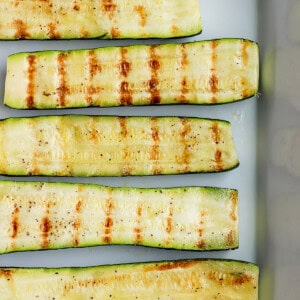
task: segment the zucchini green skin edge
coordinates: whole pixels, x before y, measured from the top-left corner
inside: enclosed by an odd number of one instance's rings
[[[137,45],[125,47],[108,47],[95,49],[64,51],[48,51],[28,53],[17,53],[8,57],[4,101],[5,105],[19,109],[42,109],[71,108],[95,106],[102,107],[131,105],[200,104],[209,105],[227,103],[249,98],[258,93],[259,61],[259,54],[258,45],[251,41],[243,39],[221,39],[219,40],[201,41],[183,44],[147,45]]]
[[[169,248],[185,250],[213,250],[232,249],[238,247],[238,192],[232,189],[204,187],[153,188],[129,188],[121,187],[117,188],[88,184],[53,183],[0,181],[0,254],[19,251],[81,247],[118,244],[138,245],[161,248]]]
[[[257,265],[241,261],[227,260],[187,260],[137,263],[78,268],[37,269],[23,268],[0,268],[0,278],[1,296],[3,300],[54,299],[140,299],[190,299],[257,300],[258,296],[259,269]]]
[[[20,1],[15,5],[11,5],[11,1],[3,0],[0,4],[0,39],[8,40],[23,39],[83,39],[92,38],[113,39],[136,38],[168,38],[194,35],[200,33],[202,29],[199,2],[198,0],[188,0],[184,2],[180,0],[158,1],[122,0],[105,0],[99,1],[93,0],[85,1],[79,0],[75,2],[71,0],[59,1],[61,0],[41,1],[38,4],[34,1]]]
[[[118,176],[141,175],[176,174],[207,172],[219,172],[229,170],[238,166],[239,162],[232,137],[231,124],[225,121],[208,119],[177,117],[127,117],[105,116],[64,115],[66,116],[45,116],[29,118],[11,118],[0,121],[0,174],[22,176],[27,175],[62,176]]]

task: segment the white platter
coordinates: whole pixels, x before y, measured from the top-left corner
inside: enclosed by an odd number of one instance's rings
[[[7,55],[17,52],[56,49],[72,49],[101,47],[108,45],[127,45],[135,43],[166,43],[168,40],[119,41],[84,40],[80,41],[0,41],[0,118],[56,114],[74,113],[78,114],[121,115],[174,115],[224,119],[232,122],[234,138],[240,161],[240,166],[235,170],[219,174],[200,174],[173,176],[136,177],[116,178],[22,178],[13,178],[13,180],[34,180],[49,181],[90,182],[113,186],[161,187],[182,186],[187,185],[227,187],[239,189],[240,237],[240,246],[238,250],[214,252],[194,252],[156,249],[134,246],[104,246],[88,248],[29,252],[8,254],[0,256],[0,266],[41,267],[84,266],[118,263],[189,258],[229,258],[256,262],[256,249],[257,245],[256,232],[256,115],[257,100],[255,97],[238,103],[215,106],[169,106],[143,107],[97,108],[51,111],[20,111],[7,108],[3,104],[4,85]],[[186,39],[179,39],[175,41],[188,41],[229,37],[240,37],[257,41],[257,2],[253,0],[200,0],[203,22],[203,32],[198,36]],[[7,177],[0,177],[0,179],[11,179]]]

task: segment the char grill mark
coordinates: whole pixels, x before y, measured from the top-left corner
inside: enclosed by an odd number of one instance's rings
[[[211,75],[209,81],[210,90],[212,94],[211,102],[214,103],[218,102],[217,101],[216,93],[218,92],[218,88],[219,82],[217,75],[216,65],[217,61],[217,52],[218,42],[216,41],[212,41],[211,44]]]
[[[126,79],[128,76],[131,70],[131,66],[130,62],[127,61],[126,56],[127,50],[126,48],[122,48],[120,49],[121,53],[121,61],[119,65],[119,74],[121,81],[119,93],[120,95],[120,104],[123,105],[132,105],[132,94],[129,83]]]
[[[183,103],[187,103],[190,101],[187,101],[186,96],[187,93],[189,92],[187,78],[186,76],[183,76],[181,82],[180,102]],[[187,45],[183,44],[181,46],[181,63],[180,61],[181,66],[181,70],[184,74],[187,64],[188,66],[188,60],[187,55],[186,46]]]
[[[218,145],[220,144],[221,140],[221,133],[217,123],[215,121],[212,126],[212,137],[214,142],[216,146],[216,149],[214,155],[214,161],[216,165],[216,169],[219,171],[223,170],[223,164],[222,153],[219,148]]]
[[[111,217],[114,206],[113,200],[110,196],[110,198],[106,200],[105,213],[106,215],[104,223],[104,232],[103,241],[106,243],[110,243],[112,239],[111,236],[112,229],[113,225],[113,218]]]
[[[34,55],[29,55],[27,58],[28,67],[27,74],[28,79],[27,90],[26,104],[28,108],[32,108],[34,107],[35,83],[36,67],[37,57]]]
[[[70,89],[67,83],[66,76],[67,78],[66,63],[68,57],[67,53],[60,53],[58,56],[58,67],[59,85],[57,91],[58,96],[59,106],[64,107],[66,104],[66,96],[70,94]]]
[[[151,71],[151,78],[148,82],[148,90],[150,94],[150,103],[153,104],[159,104],[161,100],[161,98],[158,85],[159,85],[158,72],[161,66],[160,67],[159,57],[156,55],[155,50],[156,46],[151,46],[150,49],[150,59],[148,63],[149,67]]]

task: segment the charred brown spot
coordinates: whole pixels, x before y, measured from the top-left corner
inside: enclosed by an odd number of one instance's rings
[[[111,0],[102,0],[102,8],[104,11],[104,12],[108,13],[110,19],[112,19],[114,16],[114,14],[117,8],[117,5]]]
[[[250,276],[246,274],[238,274],[234,275],[234,276],[232,280],[232,284],[235,285],[242,285],[248,282],[252,281],[253,278]]]
[[[145,10],[145,7],[141,5],[137,6],[134,7],[135,11],[139,14],[140,20],[139,24],[143,27],[146,25],[147,19],[147,14]]]
[[[114,27],[112,28],[110,34],[111,32],[111,37],[114,38],[118,38],[120,36],[120,32],[118,28],[116,27]]]
[[[135,242],[138,244],[142,242],[142,230],[140,226],[140,221],[142,214],[142,206],[138,205],[137,210],[136,208],[136,213],[137,217],[136,224],[135,228],[133,230],[135,234]]]
[[[120,104],[123,105],[131,105],[132,103],[132,95],[131,91],[129,87],[129,83],[126,81],[122,81],[120,87]]]
[[[123,165],[122,172],[122,176],[130,176],[132,173],[132,169],[129,165],[125,165],[124,167]]]
[[[154,142],[158,142],[159,140],[159,135],[158,128],[156,127],[152,127],[152,138]]]
[[[213,74],[210,78],[209,81],[210,89],[213,94],[215,94],[218,90],[218,80],[217,76]]]
[[[142,207],[140,206],[138,206],[137,211],[137,216],[140,217],[141,217],[142,213]]]
[[[149,65],[151,69],[155,71],[159,70],[160,66],[160,62],[156,59],[152,59],[149,61]]]
[[[113,219],[111,217],[107,217],[105,221],[106,232],[109,233],[110,233],[110,229],[113,225]]]
[[[73,246],[77,246],[79,245],[79,241],[78,232],[80,228],[81,224],[81,222],[79,218],[78,218],[74,221],[73,225],[74,231],[73,241],[72,242]]]
[[[170,209],[169,214],[167,220],[166,232],[169,234],[172,232],[173,228],[173,223],[172,216],[173,218],[173,213],[172,209]]]
[[[80,202],[79,200],[76,205],[76,212],[79,213],[81,212],[82,204],[81,200]]]
[[[80,6],[77,4],[76,3],[73,7],[74,10],[79,11],[80,10]]]
[[[37,57],[34,55],[29,55],[27,58],[28,66],[28,70],[27,72],[28,76],[27,95],[26,100],[26,104],[28,108],[32,108],[34,105],[35,84],[35,83],[36,63]]]
[[[187,81],[186,77],[184,77],[181,82],[181,89],[180,102],[183,103],[188,103],[187,98],[186,100],[186,95],[189,91],[188,87],[187,86]]]
[[[253,278],[250,276],[244,273],[223,273],[215,271],[210,271],[207,275],[208,279],[215,281],[222,285],[229,285],[233,286],[238,285],[242,285],[248,282],[252,281]]]
[[[13,26],[16,30],[14,37],[17,39],[22,39],[29,38],[30,36],[30,35],[27,31],[27,27],[25,23],[20,19],[17,19],[13,21]]]
[[[157,161],[159,158],[159,145],[153,145],[151,151],[150,159],[153,160]]]
[[[215,152],[215,158],[216,166],[217,170],[221,170],[223,169],[222,160],[222,153],[221,151],[217,149]]]
[[[173,25],[171,28],[172,33],[175,35],[177,35],[179,31],[179,28],[177,26]]]
[[[4,269],[0,269],[0,277],[2,277],[6,278],[7,281],[11,281],[13,278],[13,276],[12,276],[15,272],[14,270]]]
[[[120,71],[120,75],[124,77],[127,77],[131,69],[131,64],[126,60],[126,56],[127,50],[123,48],[121,48],[121,61],[119,67]]]
[[[40,229],[42,233],[42,248],[46,248],[48,247],[50,242],[49,241],[49,235],[51,228],[51,223],[50,219],[46,216],[42,218],[40,226]]]
[[[228,247],[229,245],[229,247],[234,245],[234,235],[233,230],[230,230],[230,231],[227,236],[227,240],[226,243]]]
[[[95,122],[92,122],[91,127],[91,129],[89,131],[89,135],[90,141],[91,139],[94,143],[95,142],[97,141],[99,137],[99,133],[97,129],[95,127]]]
[[[186,67],[184,66],[188,65],[188,60],[187,55],[186,46],[187,45],[183,44],[181,46],[181,67]]]
[[[195,261],[179,261],[175,262],[171,262],[160,264],[155,265],[157,266],[149,266],[145,267],[145,271],[164,271],[168,270],[177,269],[182,268],[180,269],[185,269],[189,268],[193,266],[198,263]]]
[[[122,76],[127,77],[131,67],[131,64],[130,63],[126,61],[122,61],[120,64],[120,72]]]
[[[94,50],[90,50],[88,53],[89,59],[89,75],[91,79],[93,79],[97,73],[101,72],[102,70],[102,68],[100,62],[98,61],[96,52]]]
[[[19,228],[19,209],[17,205],[15,203],[14,208],[12,215],[12,219],[11,224],[12,231],[11,238],[13,238],[13,239],[17,237]]]
[[[49,37],[52,39],[59,39],[61,37],[59,33],[57,31],[57,27],[55,23],[49,23],[48,26],[49,33]]]
[[[148,83],[149,89],[150,95],[151,93],[151,100],[150,98],[151,104],[159,104],[161,99],[159,91],[157,85],[158,87],[158,79],[154,77],[152,77]]]
[[[204,239],[200,239],[200,240],[197,245],[198,248],[200,249],[204,249],[206,244]]]
[[[101,88],[99,87],[95,87],[91,85],[87,89],[86,101],[91,105],[93,104],[93,95],[98,94],[101,90]]]
[[[66,78],[67,74],[66,69],[66,61],[68,57],[68,55],[64,53],[60,53],[58,56],[58,68],[59,82],[59,86],[57,89],[58,96],[59,100],[59,105],[63,107],[64,106],[66,105],[66,97],[69,93],[70,95],[70,90],[67,84]]]

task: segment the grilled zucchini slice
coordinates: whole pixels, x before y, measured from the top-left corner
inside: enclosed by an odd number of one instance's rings
[[[110,47],[86,50],[58,51],[49,51],[30,53],[19,53],[9,56],[7,64],[7,72],[5,88],[5,104],[13,108],[23,109],[34,108],[40,109],[81,107],[96,106],[103,107],[129,105],[172,104],[186,103],[191,104],[211,104],[231,102],[251,97],[258,92],[258,76],[259,70],[258,45],[248,40],[240,39],[223,39],[182,44],[148,45],[139,45],[124,47]]]
[[[225,121],[193,118],[167,117],[130,117],[70,115],[68,116],[45,116],[29,118],[12,118],[0,121],[0,173],[8,175],[86,176],[115,176],[172,174],[206,172],[221,172],[236,167],[239,163],[232,136],[231,124]]]
[[[171,248],[187,250],[198,250],[231,249],[238,247],[238,191],[230,189],[203,187],[188,187],[153,189],[131,188],[112,188],[103,186],[83,184],[0,181],[0,253],[20,251],[63,248],[72,247],[84,247],[111,244],[129,244],[163,248]]]
[[[32,268],[0,268],[0,280],[1,296],[2,300],[61,299],[159,299],[191,299],[258,300],[258,288],[259,268],[255,264],[231,260],[181,260],[177,261],[170,261],[113,265],[79,268],[36,269]]]
[[[0,39],[5,39],[9,40],[18,39],[62,39],[95,38],[117,39],[124,38],[148,38],[152,37],[161,38],[175,37],[193,35],[201,32],[201,21],[199,4],[199,0],[189,0],[185,1],[179,0],[152,1],[138,0],[103,0],[99,1],[93,0],[86,1],[80,0],[58,0],[42,1],[34,0],[14,1],[4,0],[0,2]]]

